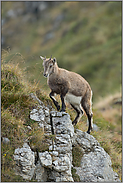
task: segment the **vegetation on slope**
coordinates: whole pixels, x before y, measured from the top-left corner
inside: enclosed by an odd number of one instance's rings
[[[15,173],[14,167],[15,163],[13,159],[14,150],[19,147],[22,147],[23,143],[27,141],[31,142],[31,147],[34,151],[37,147],[41,151],[47,148],[45,144],[45,141],[42,129],[37,126],[39,125],[29,118],[29,114],[32,109],[39,104],[28,96],[31,92],[36,93],[41,100],[47,105],[52,105],[51,101],[47,98],[46,94],[42,91],[35,85],[31,85],[25,80],[24,73],[19,67],[18,65],[15,65],[10,62],[7,64],[5,64],[5,58],[10,53],[8,53],[4,51],[2,54],[1,77],[1,104],[2,102],[1,111],[1,135],[2,139],[5,137],[9,139],[10,143],[6,144],[3,139],[1,145],[1,157],[2,169],[1,176],[2,174],[1,180],[7,182],[23,181],[23,180],[20,176],[16,176]],[[31,130],[27,127],[30,126]],[[18,58],[19,60],[19,55]]]

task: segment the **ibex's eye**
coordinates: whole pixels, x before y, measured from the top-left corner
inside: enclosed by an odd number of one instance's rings
[[[50,65],[50,69],[52,66],[53,65]]]

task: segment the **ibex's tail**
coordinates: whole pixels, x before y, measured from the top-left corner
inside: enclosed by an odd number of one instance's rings
[[[92,104],[92,90],[89,88],[86,93],[84,97],[82,99],[82,106],[85,112],[86,112],[87,118],[88,118],[87,123],[89,123],[89,124],[87,133],[91,134],[90,133],[93,128],[93,119]]]

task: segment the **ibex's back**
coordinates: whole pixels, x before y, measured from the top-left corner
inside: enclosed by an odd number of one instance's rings
[[[88,83],[83,77],[76,73],[68,71],[63,69],[58,69],[60,70],[59,74],[60,72],[60,76],[64,79],[63,80],[68,82],[69,88],[69,92],[76,96],[84,96],[85,93],[88,88],[90,88],[90,87]]]
[[[40,57],[43,61],[44,72],[44,76],[48,78],[47,82],[51,90],[50,96],[58,110],[60,109],[60,105],[59,107],[58,103],[54,97],[53,97],[55,93],[60,95],[62,103],[62,107],[61,111],[65,111],[66,106],[64,100],[65,99],[70,103],[72,107],[76,110],[77,114],[77,115],[73,123],[75,126],[83,114],[82,106],[85,111],[87,115],[89,123],[88,134],[92,130],[93,124],[92,119],[92,115],[93,115],[91,107],[92,93],[90,86],[86,80],[81,76],[80,75],[73,72],[68,71],[64,69],[59,68],[56,62],[56,61],[55,57],[54,59],[49,58],[47,59],[40,56]]]

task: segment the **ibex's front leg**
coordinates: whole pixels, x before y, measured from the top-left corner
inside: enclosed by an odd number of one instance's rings
[[[52,90],[51,93],[49,95],[51,99],[52,99],[54,104],[59,112],[60,109],[60,106],[56,100],[53,96],[54,96],[54,92]]]
[[[66,106],[64,100],[64,96],[62,94],[60,95],[62,103],[62,107],[60,111],[61,112],[65,112]]]
[[[60,95],[62,103],[62,107],[60,111],[61,112],[65,112],[66,108],[65,101],[65,99],[64,99],[66,95],[68,92],[68,83],[67,82],[63,85],[66,85],[62,88],[61,93],[61,95]]]

